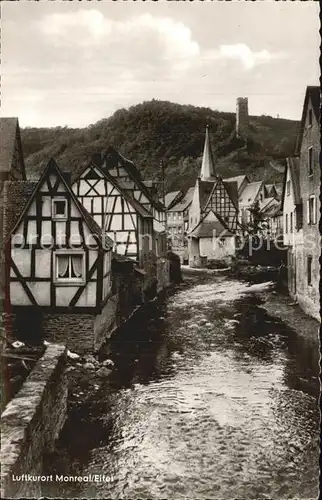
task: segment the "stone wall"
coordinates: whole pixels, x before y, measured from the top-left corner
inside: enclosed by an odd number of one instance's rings
[[[108,300],[101,313],[95,317],[94,324],[94,351],[98,351],[103,344],[111,335],[115,331],[117,327],[117,319],[118,299],[118,295],[112,295]]]
[[[48,346],[44,354],[38,361],[18,393],[8,404],[1,417],[1,498],[37,498],[41,496],[41,481],[15,481],[13,476],[19,476],[23,474],[41,475],[43,468],[43,457],[44,453],[52,450],[66,419],[67,402],[66,352],[65,347],[52,344]]]
[[[86,354],[94,351],[94,331],[95,315],[76,313],[71,314],[65,313],[44,313],[42,323],[43,338],[51,342],[65,344],[70,351],[75,351],[79,354]]]

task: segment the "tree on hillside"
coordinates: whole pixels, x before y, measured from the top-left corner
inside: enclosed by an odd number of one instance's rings
[[[120,109],[111,116],[83,129],[64,128],[60,127],[44,129],[27,128],[22,130],[22,142],[26,161],[27,175],[31,176],[33,172],[38,171],[52,156],[66,169],[72,170],[84,161],[88,161],[90,154],[103,152],[110,145],[114,145],[120,153],[134,162],[146,179],[157,178],[160,160],[164,161],[167,169],[166,178],[169,189],[174,190],[192,186],[195,182],[199,170],[198,159],[202,154],[204,144],[205,124],[210,124],[210,137],[216,159],[216,166],[218,173],[224,176],[230,176],[248,173],[253,181],[258,179],[279,182],[281,175],[266,162],[269,157],[273,161],[293,155],[293,139],[297,132],[298,122],[266,117],[250,117],[251,136],[247,148],[242,149],[243,143],[235,137],[235,113],[225,113],[206,108],[177,104],[165,101],[154,100],[133,106],[128,109]]]
[[[263,233],[262,232],[262,223],[264,220],[260,207],[258,199],[249,210],[251,214],[251,221],[248,226],[247,230],[249,234],[255,235]]]

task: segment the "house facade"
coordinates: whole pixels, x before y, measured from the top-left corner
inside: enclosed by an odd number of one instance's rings
[[[261,205],[263,204],[265,197],[265,186],[263,181],[258,181],[256,182],[248,183],[245,187],[241,192],[239,196],[239,202],[240,220],[239,218],[241,224],[246,226],[252,222],[251,210],[257,201]]]
[[[12,316],[12,330],[18,338],[30,341],[30,329],[36,341],[45,338],[58,342],[63,339],[69,348],[77,348],[78,352],[84,350],[92,351],[99,347],[110,325],[114,320],[114,306],[110,301],[112,294],[111,266],[113,245],[112,239],[102,233],[101,229],[77,199],[54,160],[50,160],[38,183],[22,182],[18,183],[6,182],[5,189],[6,206],[5,213],[5,230],[8,237],[6,244],[7,260],[6,272],[7,298]]]
[[[180,201],[175,204],[171,204],[167,211],[167,224],[168,238],[169,238],[172,251],[177,254],[180,258],[181,263],[188,264],[188,242],[187,233],[189,230],[189,209],[191,205],[194,191],[194,188],[189,188],[184,196],[182,197]]]
[[[235,255],[236,248],[235,239],[235,233],[230,230],[224,220],[216,213],[211,208],[204,216],[199,223],[189,234],[190,245],[189,252],[190,265],[192,268],[197,261],[200,266],[206,265],[210,261],[220,260]]]
[[[78,198],[102,229],[114,242],[113,248],[116,253],[132,259],[137,263],[145,292],[151,293],[154,288],[155,293],[169,285],[169,268],[166,253],[166,236],[164,224],[165,213],[161,204],[153,198],[149,189],[135,172],[133,164],[130,169],[116,151],[112,149],[113,155],[108,157],[108,169],[104,160],[93,162],[84,169],[73,182],[72,189]]]
[[[320,242],[319,222],[320,204],[320,181],[321,177],[319,160],[320,150],[320,87],[307,87],[296,149],[296,157],[288,160],[288,165],[285,177],[283,196],[284,240],[289,245],[288,256],[288,284],[290,295],[296,299],[304,311],[320,320],[319,275],[320,271],[319,260],[321,247]]]
[[[192,201],[189,211],[189,231],[188,235],[189,239],[188,251],[189,255],[189,265],[192,267],[197,267],[204,264],[206,258],[213,260],[222,258],[224,251],[215,244],[215,240],[220,237],[227,231],[235,235],[238,227],[238,190],[236,182],[224,182],[222,178],[215,173],[214,159],[210,143],[208,126],[207,128],[202,163],[200,175],[197,179],[193,194]],[[209,224],[212,217],[216,217],[216,230],[212,234],[213,243],[209,246]],[[206,231],[207,235],[207,244],[205,245],[202,240]],[[231,252],[227,250],[226,255],[230,256]],[[208,252],[211,246],[211,253]],[[206,225],[204,230],[202,225]]]

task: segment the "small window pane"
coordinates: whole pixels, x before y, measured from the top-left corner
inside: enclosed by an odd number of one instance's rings
[[[66,205],[65,201],[56,201],[54,205],[55,205],[55,214],[58,215],[64,215],[65,213],[65,205]]]

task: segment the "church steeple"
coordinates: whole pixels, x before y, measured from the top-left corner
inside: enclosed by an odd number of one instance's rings
[[[201,180],[214,180],[215,178],[215,174],[214,161],[210,142],[209,135],[209,127],[207,124],[206,129],[206,131],[204,148],[202,161],[201,172],[200,176]]]

